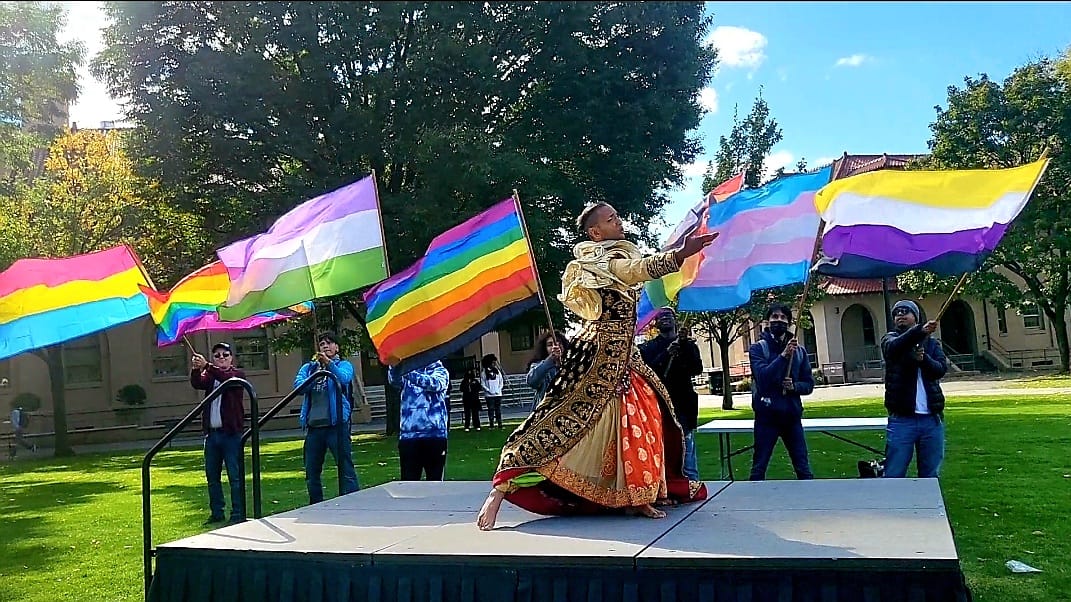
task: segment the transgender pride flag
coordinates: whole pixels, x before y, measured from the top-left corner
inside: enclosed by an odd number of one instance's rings
[[[741,191],[721,203],[710,204],[706,231],[720,231],[720,236],[703,251],[695,279],[679,292],[678,309],[682,311],[721,311],[735,308],[749,302],[753,291],[804,282],[811,264],[819,221],[814,202],[815,193],[830,182],[832,165],[815,172],[786,176],[759,188]]]

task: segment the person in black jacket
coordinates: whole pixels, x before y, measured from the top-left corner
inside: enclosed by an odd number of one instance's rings
[[[798,479],[813,479],[802,423],[803,406],[801,396],[812,394],[814,381],[807,352],[787,330],[792,318],[791,308],[775,302],[766,310],[765,319],[768,324],[757,343],[750,345],[749,354],[753,382],[752,405],[755,414],[754,431],[754,447],[750,481],[764,480],[777,438],[781,438],[788,452]]]
[[[885,406],[889,415],[886,436],[886,450],[885,477],[896,478],[905,477],[914,451],[917,450],[917,471],[920,478],[937,478],[944,455],[944,426],[943,422],[944,396],[939,382],[947,370],[946,359],[939,343],[930,336],[937,328],[936,320],[921,324],[919,306],[911,300],[900,300],[893,306],[892,314],[896,330],[883,335],[881,346],[885,367]]]
[[[694,436],[698,418],[698,397],[691,379],[702,372],[703,366],[698,346],[685,329],[679,334],[674,312],[666,310],[655,319],[659,335],[639,347],[643,360],[658,376],[666,387],[678,421],[684,434],[685,456],[682,471],[683,475],[693,481],[699,481]]]

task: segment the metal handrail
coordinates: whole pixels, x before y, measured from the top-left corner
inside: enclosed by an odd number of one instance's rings
[[[321,377],[329,377],[337,386],[341,394],[345,394],[341,382],[335,374],[325,369],[320,369],[313,373],[300,385],[285,396],[272,408],[255,422],[258,430],[274,417],[297,396],[303,394],[307,388]],[[244,462],[239,464],[241,476],[240,480],[241,488],[241,497],[244,503],[246,498],[244,472]],[[254,503],[255,513],[254,518],[261,518],[261,510],[258,492],[254,490]],[[251,421],[251,427],[243,433],[240,445],[243,450],[246,441],[253,432],[253,421]],[[338,408],[338,416],[341,421],[341,397],[336,397]]]
[[[158,452],[171,442],[177,434],[202,413],[206,405],[221,395],[224,390],[237,386],[243,387],[250,397],[250,406],[251,416],[257,416],[258,412],[257,396],[251,383],[242,378],[232,377],[223,382],[214,389],[188,414],[150,449],[143,458],[142,469],[143,552],[145,591],[145,598],[148,599],[153,575],[152,559],[155,555],[155,550],[152,546],[151,533],[151,505],[150,472],[151,462]],[[254,483],[253,492],[255,512],[259,513],[260,491],[259,448],[259,426],[258,421],[251,420],[253,441],[252,466]],[[244,474],[242,481],[244,486]]]

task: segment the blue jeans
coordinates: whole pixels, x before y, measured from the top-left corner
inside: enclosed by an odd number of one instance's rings
[[[886,433],[886,460],[884,476],[890,478],[902,478],[906,476],[913,454],[917,450],[917,470],[919,478],[938,478],[944,454],[944,423],[937,415],[915,415],[909,417],[889,416]]]
[[[329,449],[337,466],[339,478],[339,496],[354,492],[360,489],[352,458],[351,438],[349,424],[344,424],[325,427],[313,427],[308,429],[303,446],[304,466],[310,505],[324,500],[321,476],[326,453]]]
[[[224,517],[224,501],[221,478],[222,469],[225,465],[231,496],[231,520],[244,520],[244,503],[241,492],[241,466],[242,458],[241,433],[229,434],[220,430],[211,431],[205,436],[204,445],[205,470],[209,495],[209,504],[212,518],[220,519]]]
[[[803,480],[814,479],[809,463],[806,441],[800,417],[782,412],[757,414],[754,423],[754,442],[753,459],[750,477],[751,482],[765,480],[766,472],[778,438],[781,438],[789,454],[797,478]]]
[[[697,459],[694,438],[695,430],[686,431],[684,438],[685,451],[683,468],[682,471],[684,476],[693,481],[699,481],[699,476],[697,466]]]

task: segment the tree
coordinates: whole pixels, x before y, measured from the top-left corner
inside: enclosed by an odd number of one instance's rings
[[[77,95],[77,69],[83,61],[84,50],[80,42],[59,43],[58,36],[66,24],[65,12],[58,4],[39,2],[2,2],[0,6],[0,177],[0,194],[7,194],[18,180],[28,178],[33,169],[33,150],[47,146],[49,140],[65,125],[66,107]]]
[[[714,163],[716,167],[712,181],[714,186],[744,171],[744,187],[753,188],[760,186],[764,178],[764,163],[774,146],[783,139],[783,133],[775,119],[770,116],[770,108],[762,97],[760,92],[747,116],[741,121],[738,114],[738,108],[734,106],[733,122],[728,137],[723,135],[719,139],[719,148],[716,154]]]
[[[128,114],[140,124],[137,138],[146,173],[175,191],[178,205],[204,215],[215,246],[256,232],[301,201],[376,171],[391,266],[395,272],[418,259],[432,237],[519,189],[548,296],[553,297],[573,241],[561,233],[575,231],[574,218],[588,201],[611,201],[629,223],[647,223],[667,201],[662,188],[681,181],[680,169],[701,149],[693,134],[702,113],[697,94],[708,81],[716,57],[701,42],[710,24],[701,3],[606,3],[149,2],[107,4],[114,22],[105,32],[106,47],[95,67],[116,95],[129,98]]]
[[[170,248],[156,246],[152,241],[182,238],[176,225],[159,222],[159,204],[150,202],[153,185],[135,176],[132,163],[123,151],[121,133],[83,130],[61,135],[49,149],[42,176],[31,182],[21,182],[10,197],[0,197],[0,248],[13,250],[0,267],[5,268],[18,257],[65,257],[99,250],[123,243],[131,244],[141,250],[147,265],[163,265],[171,260],[156,254],[168,252]],[[64,374],[61,344],[32,352],[48,364],[54,415],[55,449],[57,457],[73,453],[67,442]]]
[[[1013,308],[1036,303],[1047,316],[1059,348],[1062,372],[1069,371],[1069,338],[1065,319],[1071,298],[1071,99],[1071,60],[1067,55],[1057,60],[1044,58],[1019,67],[1001,84],[982,74],[977,78],[965,77],[963,87],[949,86],[947,108],[935,107],[937,118],[931,125],[931,167],[940,169],[1009,168],[1036,160],[1045,149],[1049,149],[1050,165],[1028,203],[1009,228],[1000,245],[970,281],[968,293]],[[956,278],[940,279],[928,274],[915,274],[905,280],[914,290],[947,294]]]

